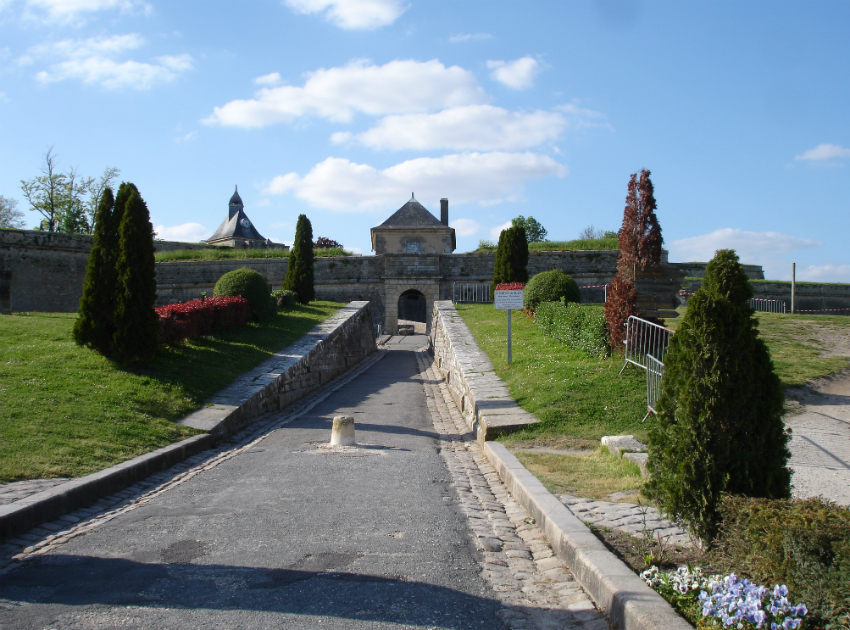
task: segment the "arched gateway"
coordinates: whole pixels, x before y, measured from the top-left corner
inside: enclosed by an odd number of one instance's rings
[[[455,230],[448,225],[448,199],[441,199],[441,219],[437,219],[412,196],[410,200],[380,225],[371,230],[372,248],[376,254],[385,256],[384,273],[384,319],[386,332],[396,334],[399,319],[425,322],[430,326],[429,317],[435,301],[439,300],[440,282],[443,276],[440,269],[440,256],[452,253],[456,247]]]

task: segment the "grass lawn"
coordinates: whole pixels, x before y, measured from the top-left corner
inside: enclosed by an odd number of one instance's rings
[[[850,342],[850,317],[795,314],[781,314],[757,312],[760,334],[768,345],[776,372],[784,387],[797,387],[805,384],[808,380],[830,375],[850,367],[850,359],[846,356],[834,356],[837,346],[843,344],[847,353]],[[679,307],[679,317],[666,320],[667,327],[676,330],[682,320],[687,307]]]
[[[145,368],[125,368],[73,343],[70,333],[77,314],[24,313],[0,316],[0,475],[0,483],[29,479],[86,475],[200,432],[172,423],[204,405],[204,401],[243,372],[251,369],[310,330],[343,305],[331,302],[316,302],[221,335],[193,340],[180,347],[163,350]]]
[[[645,442],[652,419],[641,425],[641,420],[646,413],[645,374],[640,370],[629,368],[621,375],[617,375],[624,362],[621,356],[598,359],[567,347],[542,333],[532,319],[517,310],[512,317],[512,364],[507,366],[506,331],[506,312],[493,309],[493,304],[459,304],[455,307],[469,327],[477,343],[490,359],[498,376],[506,383],[512,396],[521,407],[541,420],[540,425],[501,438],[506,442],[530,441],[560,447],[597,447],[599,439],[605,435],[632,434]]]
[[[548,241],[533,243],[529,243],[529,251],[568,251],[591,250],[616,250],[619,246],[617,237],[612,238],[594,239],[579,239],[568,241]],[[486,246],[479,246],[476,252],[495,252],[497,248],[496,243]]]

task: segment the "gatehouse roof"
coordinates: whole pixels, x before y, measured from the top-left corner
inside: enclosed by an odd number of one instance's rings
[[[419,202],[412,193],[411,199],[400,208],[381,224],[377,228],[399,228],[422,227],[446,227]]]

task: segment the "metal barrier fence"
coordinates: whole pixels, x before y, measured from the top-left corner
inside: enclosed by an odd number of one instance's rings
[[[452,283],[453,302],[457,303],[461,302],[484,303],[489,303],[493,301],[490,290],[491,288],[489,283],[482,283]]]
[[[749,300],[750,307],[757,311],[764,312],[786,314],[786,304],[784,300],[754,298]]]
[[[626,362],[620,372],[621,374],[630,363],[647,370],[647,355],[651,355],[657,360],[663,363],[664,356],[673,331],[662,326],[634,316],[630,316],[626,323],[625,356]]]
[[[656,406],[661,394],[661,384],[663,375],[664,367],[663,363],[650,354],[646,354],[646,359],[647,363],[646,372],[647,406],[648,410],[642,421],[644,423],[651,413],[656,414]]]

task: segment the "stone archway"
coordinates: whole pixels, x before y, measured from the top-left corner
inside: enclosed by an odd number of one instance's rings
[[[424,323],[427,322],[426,299],[423,293],[416,289],[408,289],[401,294],[398,299],[398,319]]]
[[[414,300],[418,304],[416,308],[421,309],[420,295],[424,298],[425,312],[423,320],[426,326],[426,332],[430,332],[430,316],[435,301],[439,300],[439,278],[421,278],[411,279],[393,278],[385,280],[384,288],[385,294],[384,302],[385,314],[385,330],[390,334],[396,334],[400,315],[399,308],[407,308],[407,302],[402,306],[403,301],[408,300],[412,304]],[[407,298],[411,295],[415,295],[415,299]]]

